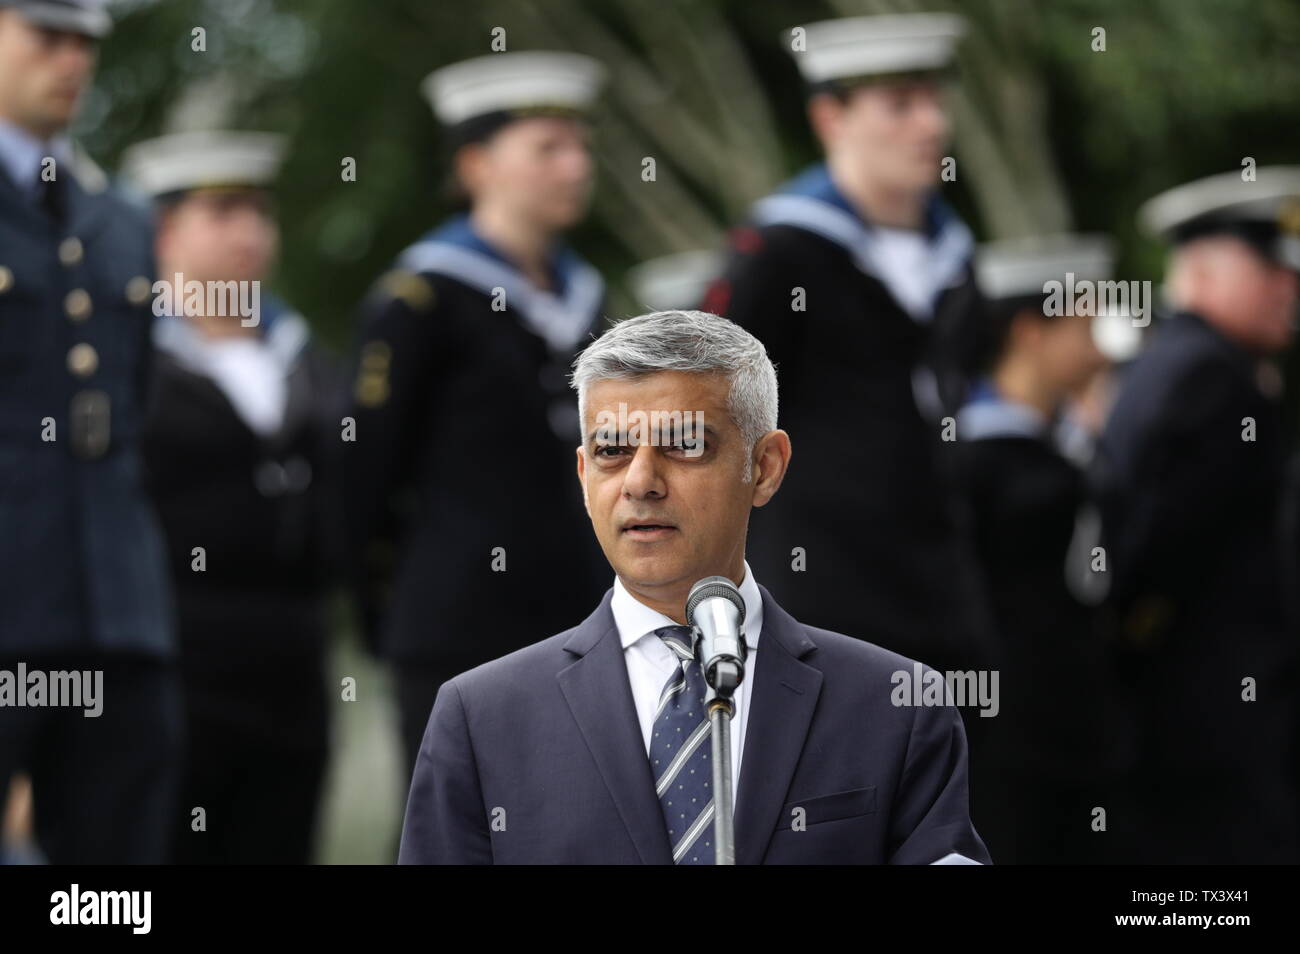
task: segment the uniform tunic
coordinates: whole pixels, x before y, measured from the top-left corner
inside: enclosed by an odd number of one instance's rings
[[[969,261],[972,244],[968,229],[937,200],[929,207],[925,237],[928,249],[920,275],[892,270],[879,233],[860,218],[821,165],[815,166],[755,207],[753,226],[736,231],[730,265],[705,298],[704,307],[738,322],[762,340],[776,366],[781,394],[781,424],[791,435],[794,458],[778,495],[752,518],[746,553],[759,576],[767,581],[794,615],[816,625],[860,636],[941,669],[974,666],[989,635],[940,449],[942,417],[960,390],[948,362],[934,360],[936,335],[968,320],[976,302]]]
[[[972,749],[972,813],[992,853],[1003,863],[1066,864],[1105,860],[1106,836],[1092,829],[1094,806],[1111,810],[1123,770],[1131,759],[1131,736],[1121,711],[1109,654],[1088,590],[1084,588],[1090,568],[1089,504],[1083,470],[1058,449],[1050,420],[1035,409],[1004,398],[989,384],[979,386],[958,416],[957,475],[971,515],[974,544],[998,636],[999,712],[985,721],[978,750]]]
[[[149,485],[162,517],[176,587],[182,668],[190,745],[174,844],[178,862],[308,862],[327,749],[325,588],[338,557],[335,475],[340,439],[337,383],[325,358],[310,344],[304,320],[277,301],[264,303],[258,342],[281,381],[251,381],[255,389],[283,383],[280,421],[252,417],[240,391],[221,386],[214,359],[223,342],[206,339],[183,318],[163,317],[155,323],[157,381],[145,436]],[[190,812],[195,805],[207,809],[207,832],[190,831]],[[194,548],[202,548],[203,569],[196,570]]]
[[[1110,602],[1119,622],[1125,681],[1140,721],[1140,757],[1132,817],[1135,860],[1163,863],[1295,862],[1297,858],[1296,715],[1296,631],[1284,608],[1280,500],[1285,470],[1285,442],[1279,424],[1277,397],[1257,362],[1196,314],[1176,313],[1162,323],[1149,347],[1133,362],[1103,435],[1095,474],[1101,496],[1105,543],[1113,575]],[[1245,680],[1253,680],[1255,701],[1244,701]]]
[[[566,379],[574,355],[602,329],[603,283],[594,269],[568,250],[561,250],[553,263],[554,291],[537,288],[460,216],[429,234],[403,253],[395,269],[382,278],[366,303],[353,395],[356,441],[345,445],[345,497],[350,549],[365,561],[357,570],[383,653],[397,662],[408,755],[413,759],[439,683],[461,671],[519,648],[543,632],[558,632],[582,621],[607,587],[608,574],[582,503],[574,450],[581,442],[575,401]],[[386,556],[391,567],[391,590],[386,600],[372,598]]]

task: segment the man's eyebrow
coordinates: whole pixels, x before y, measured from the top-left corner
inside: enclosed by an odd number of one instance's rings
[[[614,429],[597,426],[590,431],[587,436],[587,442],[590,443],[596,440],[598,435],[607,435],[614,438],[620,442],[625,439],[625,433]],[[691,431],[702,430],[703,433],[706,438],[717,438],[718,433],[712,425],[706,424],[701,429],[697,429],[693,424],[690,429]]]

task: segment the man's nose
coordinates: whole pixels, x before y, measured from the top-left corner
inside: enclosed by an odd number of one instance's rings
[[[660,469],[661,459],[653,445],[646,443],[636,448],[631,461],[624,475],[623,491],[626,496],[637,499],[653,496],[663,497],[666,492],[666,484]]]

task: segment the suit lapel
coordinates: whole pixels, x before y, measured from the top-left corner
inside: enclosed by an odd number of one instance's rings
[[[556,678],[643,864],[672,864],[671,849],[633,700],[623,650],[610,607],[612,588],[594,613],[582,623],[566,643],[564,649],[581,657],[558,673]]]
[[[760,651],[757,655],[735,812],[736,864],[761,864],[769,841],[782,820],[780,816],[816,707],[823,679],[822,671],[799,660],[816,647],[801,625],[775,603],[767,589],[759,584],[764,606]]]

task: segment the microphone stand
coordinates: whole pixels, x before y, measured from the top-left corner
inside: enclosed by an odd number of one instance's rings
[[[711,731],[712,773],[715,811],[714,828],[716,865],[735,865],[735,856],[731,756],[731,723],[735,710],[733,694],[741,679],[741,672],[734,663],[724,660],[705,673],[708,689],[705,700],[706,709],[709,714]]]

